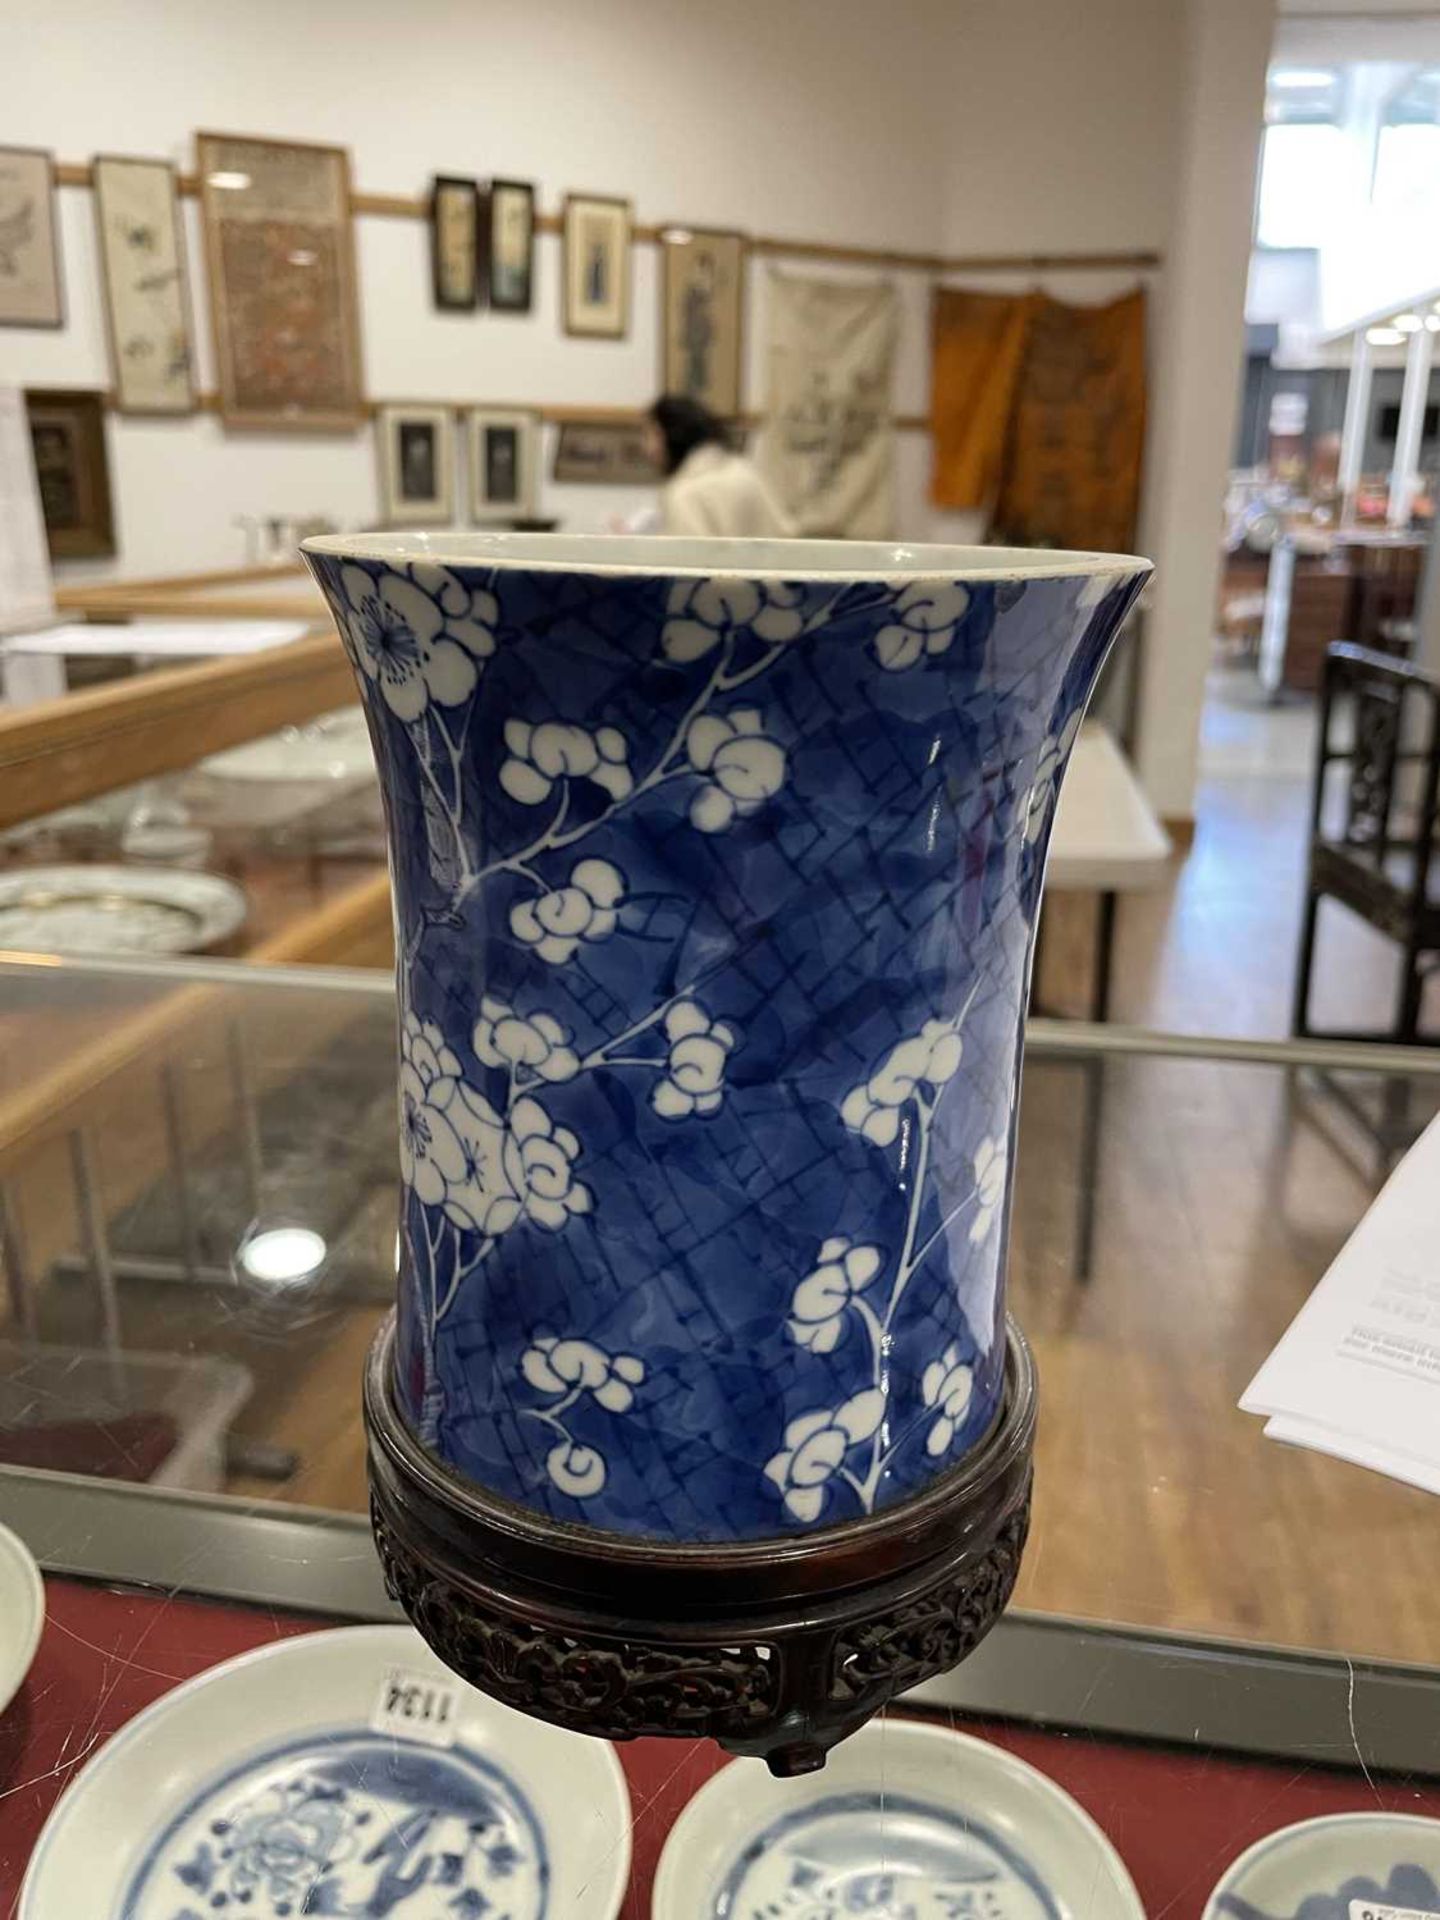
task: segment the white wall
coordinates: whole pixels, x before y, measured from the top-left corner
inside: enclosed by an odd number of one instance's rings
[[[628,195],[641,221],[676,219],[770,233],[925,250],[935,245],[943,183],[927,157],[940,143],[943,80],[933,56],[945,0],[732,0],[723,8],[613,0],[571,3],[356,0],[186,0],[7,0],[5,141],[46,146],[68,161],[105,151],[164,155],[190,168],[196,127],[330,141],[349,147],[357,190],[419,195],[437,170],[535,179],[546,211],[572,189]],[[634,248],[633,327],[623,342],[567,340],[559,325],[558,240],[539,238],[533,315],[438,315],[431,306],[427,230],[418,220],[360,218],[357,236],[366,390],[375,397],[645,405],[658,389],[656,250]],[[238,514],[325,512],[347,524],[373,520],[378,507],[371,435],[226,434],[212,416],[181,422],[109,422],[121,554],[112,571],[141,574],[239,563]],[[62,333],[0,332],[0,382],[84,386],[109,385],[89,192],[60,193],[69,323]],[[920,275],[904,274],[896,410],[917,413],[927,406],[926,290]],[[545,484],[542,507],[580,528],[644,503],[645,493]],[[912,537],[927,531],[925,436],[900,436],[897,484],[900,527]],[[196,209],[186,211],[201,387],[215,385]],[[761,395],[765,266],[752,270],[748,397]]]
[[[964,0],[952,11],[952,50],[945,122],[946,180],[945,251],[955,253],[1164,250],[1167,239],[1181,75],[1183,0]],[[1084,298],[1072,274],[1059,283]]]

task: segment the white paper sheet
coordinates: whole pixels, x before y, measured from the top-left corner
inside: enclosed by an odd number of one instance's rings
[[[133,621],[122,624],[69,624],[12,636],[4,645],[12,653],[82,656],[113,655],[141,655],[149,657],[193,657],[245,654],[295,641],[311,630],[305,621],[254,621],[219,619]]]
[[[1277,1415],[1267,1422],[1264,1431],[1266,1437],[1291,1445],[1321,1452],[1355,1465],[1379,1472],[1440,1495],[1440,1468],[1434,1468],[1397,1451],[1370,1446],[1364,1442],[1326,1429],[1317,1424]]]
[[[1317,1448],[1440,1492],[1440,1124],[1437,1119],[1405,1157],[1241,1399],[1242,1410],[1270,1416],[1272,1437]]]

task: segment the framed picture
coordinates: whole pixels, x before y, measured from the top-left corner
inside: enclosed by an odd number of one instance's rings
[[[454,520],[454,432],[451,411],[443,406],[418,404],[380,407],[375,418],[380,480],[381,517],[388,525],[449,524]]]
[[[490,182],[488,268],[490,306],[495,310],[510,312],[530,312],[533,302],[534,187],[530,183],[497,179]]]
[[[0,146],[0,325],[61,327],[64,317],[58,230],[56,225],[53,156],[44,150]]]
[[[663,392],[690,396],[724,419],[737,415],[741,408],[743,295],[744,291],[745,240],[739,233],[675,227],[662,230],[661,381]]]
[[[115,548],[104,418],[104,396],[96,390],[26,390],[26,404],[43,515],[51,557],[56,560],[112,556]]]
[[[100,155],[93,161],[92,178],[116,408],[125,414],[184,415],[195,409],[188,291],[174,166],[161,160]]]
[[[480,304],[482,286],[481,277],[481,197],[476,179],[437,175],[433,181],[431,203],[431,239],[434,298],[436,307],[445,311],[472,311]]]
[[[364,416],[348,155],[339,148],[200,132],[197,153],[222,417],[227,426],[318,430],[354,428]]]
[[[562,294],[564,331],[575,336],[622,338],[628,330],[629,308],[631,208],[627,200],[569,194],[564,205]]]
[[[473,409],[467,414],[471,503],[470,518],[476,524],[497,524],[532,519],[535,513],[538,430],[538,416],[524,409]]]
[[[631,423],[564,421],[560,423],[552,476],[556,482],[655,486],[663,475],[650,452],[645,421],[638,419]]]

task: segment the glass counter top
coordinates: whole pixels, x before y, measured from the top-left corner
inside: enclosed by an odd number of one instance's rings
[[[1440,1107],[1440,1059],[1391,1051],[1182,1039],[1035,1021],[1027,1047],[1010,1270],[1010,1305],[1037,1351],[1042,1401],[1035,1520],[1017,1604],[1034,1613],[1400,1662],[1434,1660],[1432,1496],[1325,1457],[1276,1445],[1235,1402],[1378,1190],[1396,1150]],[[396,1237],[393,996],[380,973],[172,961],[165,965],[0,961],[0,1214],[6,1282],[0,1373],[0,1459],[14,1466],[359,1515],[367,1507],[359,1390],[362,1358],[392,1298]]]

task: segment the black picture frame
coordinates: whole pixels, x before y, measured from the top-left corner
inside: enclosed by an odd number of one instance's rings
[[[430,241],[433,297],[436,310],[450,312],[472,312],[484,303],[486,283],[485,256],[489,232],[482,220],[482,198],[478,181],[471,176],[434,175],[430,199]],[[457,288],[447,259],[442,214],[447,209],[453,210],[468,230],[469,274]]]
[[[61,389],[25,389],[25,399],[47,539],[52,560],[112,557],[116,551],[103,393],[97,390]]]
[[[490,308],[498,312],[529,313],[534,307],[534,285],[535,189],[533,183],[496,177],[489,182],[486,197],[486,271]],[[512,272],[511,253],[513,249],[507,236],[503,245],[497,233],[497,221],[512,207],[517,198],[524,203],[523,265]]]

